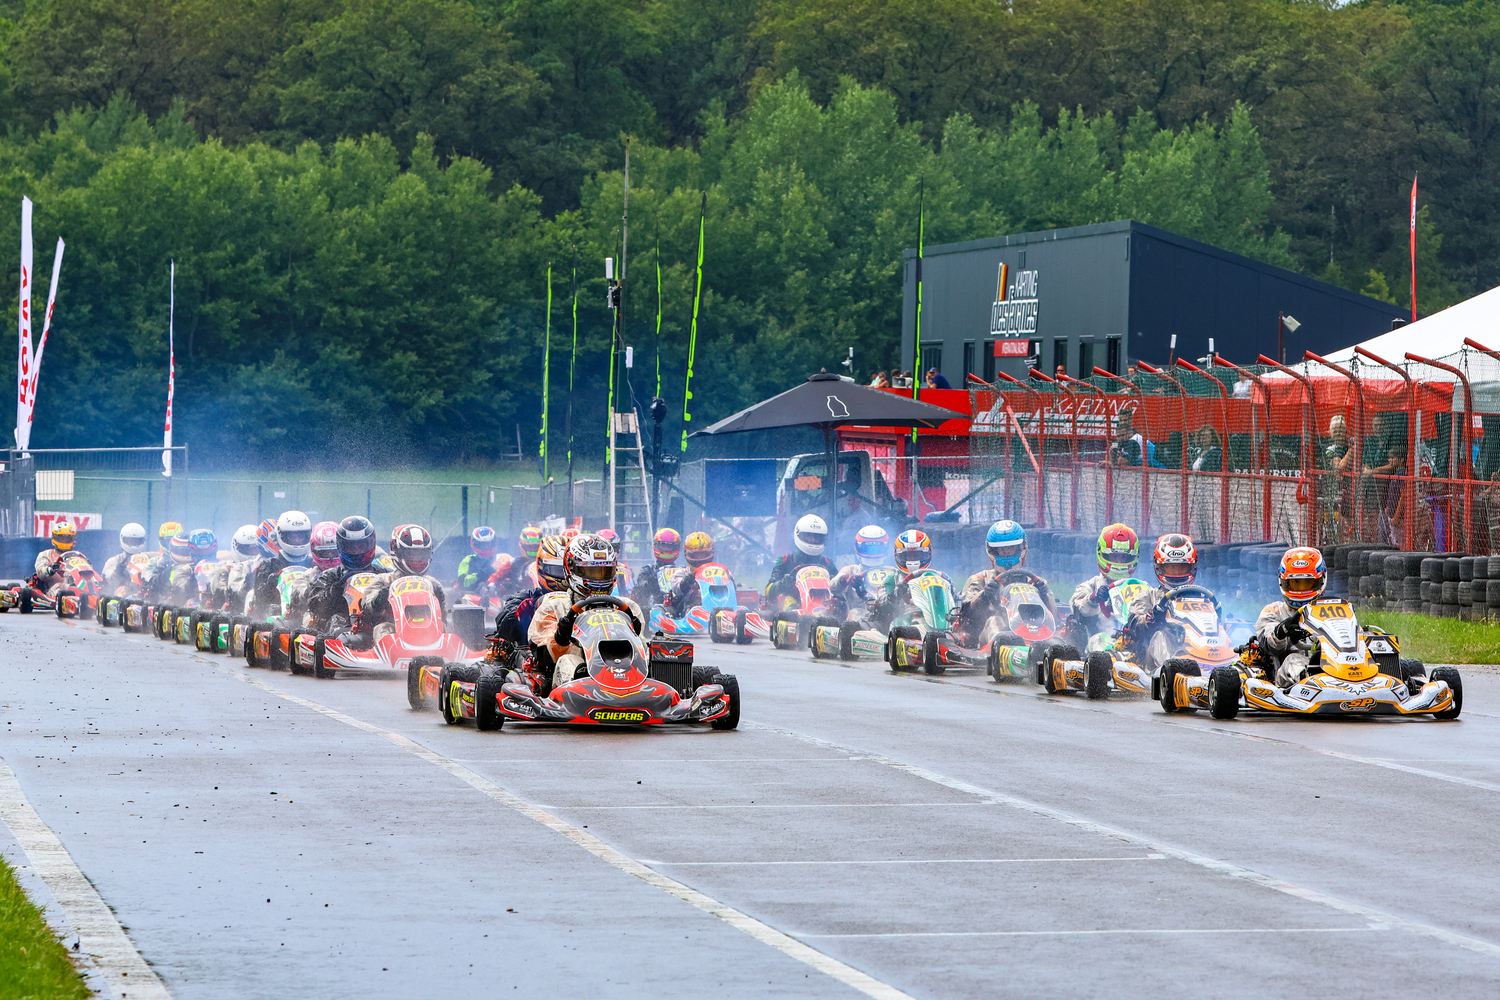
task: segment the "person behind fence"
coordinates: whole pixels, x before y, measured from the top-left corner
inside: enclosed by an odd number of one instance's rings
[[[340,565],[319,573],[308,588],[306,611],[309,626],[334,635],[347,643],[358,643],[364,638],[358,634],[364,630],[357,614],[351,609],[345,594],[349,578],[357,574],[369,572],[377,546],[376,532],[370,520],[355,514],[339,522],[337,545],[340,556]]]
[[[1204,425],[1193,435],[1190,456],[1191,470],[1198,472],[1221,472],[1223,464],[1223,452],[1218,431],[1210,425]]]
[[[992,564],[991,568],[972,575],[966,582],[958,597],[961,603],[960,625],[981,645],[1000,632],[1007,630],[1008,623],[1000,618],[1002,590],[1006,584],[1017,582],[1032,584],[1049,612],[1056,618],[1058,611],[1056,601],[1045,579],[1024,568],[1027,552],[1027,543],[1024,529],[1015,520],[996,521],[987,532],[986,550]]]
[[[130,565],[132,557],[145,552],[147,545],[146,529],[139,523],[131,522],[123,526],[119,533],[120,552],[109,558],[105,563],[102,575],[108,593],[123,594],[131,585]]]
[[[1324,465],[1329,471],[1343,473],[1351,472],[1354,458],[1345,417],[1341,414],[1335,414],[1330,419],[1328,429],[1330,443],[1324,448]]]
[[[538,605],[528,631],[528,642],[545,663],[549,660],[554,666],[552,684],[554,688],[571,680],[584,664],[584,650],[574,641],[575,610],[580,603],[592,597],[608,596],[614,586],[617,569],[617,557],[613,545],[593,534],[584,533],[571,540],[563,557],[568,590],[547,595]],[[639,605],[626,597],[623,601],[636,633],[640,634],[644,619]]]
[[[257,565],[250,614],[256,618],[268,617],[280,613],[280,595],[277,589],[279,573],[290,566],[311,566],[311,539],[313,524],[304,512],[291,510],[282,513],[276,520],[274,538],[275,554],[263,558]]]
[[[1142,458],[1146,444],[1143,434],[1135,430],[1130,411],[1121,411],[1116,420],[1116,438],[1110,449],[1108,461],[1117,467],[1128,466],[1138,467],[1142,465]]]
[[[1101,532],[1096,548],[1096,559],[1100,572],[1079,584],[1073,593],[1070,602],[1073,620],[1082,627],[1086,636],[1096,635],[1112,626],[1111,589],[1113,585],[1134,575],[1138,564],[1139,542],[1137,534],[1122,522],[1106,526]]]
[[[1327,582],[1327,572],[1325,562],[1319,550],[1309,547],[1293,547],[1283,554],[1279,568],[1279,584],[1283,599],[1266,604],[1254,624],[1260,648],[1277,663],[1275,683],[1285,689],[1302,680],[1308,669],[1311,643],[1301,621],[1301,609],[1323,593]]]
[[[566,590],[567,582],[560,539],[551,536],[540,540],[532,574],[543,582],[540,586],[514,594],[503,603],[497,614],[495,635],[504,640],[524,646],[537,607],[547,594]]]
[[[73,524],[67,521],[60,521],[54,524],[50,536],[51,548],[44,550],[37,555],[34,565],[33,587],[44,592],[61,581],[64,569],[63,556],[72,549],[76,541],[77,531]]]
[[[457,569],[457,589],[461,592],[474,592],[490,574],[494,556],[498,548],[498,536],[490,526],[478,526],[471,531],[468,540],[472,551],[462,559]]]
[[[764,595],[766,606],[778,611],[781,599],[796,598],[795,580],[797,571],[807,566],[822,566],[832,579],[837,570],[832,561],[824,555],[828,532],[826,522],[818,515],[808,514],[797,520],[793,533],[794,549],[776,562],[772,568]]]
[[[400,578],[419,577],[430,584],[441,615],[447,621],[446,595],[440,582],[429,573],[434,547],[432,536],[421,525],[405,524],[393,529],[390,542],[390,551],[396,570],[381,575],[365,590],[360,609],[360,627],[356,640],[368,647],[384,636],[395,632],[394,612],[389,598],[392,585]]]

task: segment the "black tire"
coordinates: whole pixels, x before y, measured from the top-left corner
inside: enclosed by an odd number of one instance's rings
[[[1096,651],[1089,654],[1085,662],[1086,694],[1088,699],[1095,700],[1107,698],[1110,692],[1113,675],[1113,660],[1107,652]]]
[[[64,613],[63,600],[64,595],[69,596],[76,595],[76,591],[69,589],[63,589],[58,591],[54,598],[54,611],[57,618],[62,619],[69,617]]]
[[[95,617],[98,624],[102,626],[107,625],[108,619],[108,602],[112,599],[106,595],[100,595],[96,603],[96,612]]]
[[[1453,693],[1453,700],[1450,708],[1442,711],[1433,713],[1435,718],[1445,720],[1457,719],[1462,711],[1463,693],[1461,677],[1456,667],[1442,666],[1433,669],[1431,673],[1431,680],[1447,682]]]
[[[894,643],[897,639],[916,640],[921,638],[920,630],[914,626],[898,626],[891,629],[888,635],[886,651],[886,661],[893,671],[904,669],[896,665],[894,654]]]
[[[407,690],[409,705],[413,710],[424,711],[427,707],[420,694],[420,674],[423,667],[440,664],[443,659],[435,656],[418,656],[409,661]]]
[[[1044,668],[1048,651],[1055,643],[1049,640],[1042,640],[1031,645],[1028,650],[1028,660],[1033,677],[1037,683],[1047,689],[1049,693],[1053,693],[1047,673]]]
[[[740,690],[736,676],[731,674],[718,674],[712,682],[722,686],[730,701],[729,711],[723,716],[710,722],[711,728],[715,730],[733,730],[737,728],[740,718],[741,709],[740,698]]]
[[[444,667],[440,676],[439,707],[445,722],[450,725],[456,725],[462,721],[462,717],[454,714],[449,703],[449,688],[453,682],[477,682],[479,678],[479,669],[473,666],[451,663]]]
[[[860,629],[860,623],[851,621],[841,623],[839,627],[838,656],[843,661],[852,661],[856,658],[852,645],[853,635]]]
[[[189,626],[188,635],[190,644],[198,651],[203,652],[211,651],[211,644],[204,643],[202,625],[210,619],[210,615],[200,610],[195,610],[189,617]]]
[[[498,696],[504,681],[504,676],[499,674],[485,674],[477,678],[475,692],[475,728],[481,731],[496,731],[502,728],[506,717],[498,710]]]
[[[334,679],[338,673],[337,668],[329,668],[324,665],[326,646],[326,637],[320,636],[315,640],[314,649],[314,665],[313,672],[316,677],[322,679]]]
[[[716,643],[732,642],[734,638],[721,636],[719,630],[719,622],[720,616],[726,613],[722,608],[714,611],[711,615],[708,629],[711,642]]]
[[[781,644],[779,631],[777,627],[779,623],[785,620],[782,612],[778,612],[772,615],[770,622],[770,637],[773,648],[780,649],[784,648]]]
[[[692,684],[695,691],[697,687],[707,684],[712,683],[712,678],[720,673],[718,668],[710,666],[698,666],[696,665],[692,667]]]
[[[1054,673],[1053,666],[1057,660],[1077,660],[1083,658],[1076,646],[1056,643],[1048,646],[1045,652],[1039,669],[1043,684],[1049,693],[1056,693],[1065,689],[1054,687],[1053,682]]]
[[[752,642],[754,637],[747,630],[747,619],[748,611],[744,608],[738,608],[735,612],[734,618],[735,628],[735,640],[737,644],[748,644]]]
[[[1160,690],[1160,702],[1164,712],[1171,713],[1193,711],[1189,706],[1175,704],[1175,679],[1178,675],[1191,676],[1201,676],[1201,668],[1196,662],[1186,659],[1171,659],[1164,663],[1159,674]]]
[[[21,614],[31,614],[33,611],[33,590],[28,587],[23,587],[20,591],[18,602],[18,609]]]
[[[303,672],[301,667],[295,665],[295,661],[290,657],[289,653],[282,650],[282,637],[291,635],[288,629],[280,627],[271,628],[269,656],[269,668],[274,671],[289,671],[299,675]]]
[[[1427,672],[1424,664],[1420,659],[1412,658],[1401,658],[1399,662],[1402,678],[1409,680],[1413,678],[1426,678]]]
[[[264,630],[265,626],[261,623],[252,623],[246,627],[246,637],[244,653],[244,658],[248,666],[254,668],[262,665],[255,660],[255,637],[259,632]]]
[[[1210,716],[1221,721],[1235,719],[1239,711],[1242,681],[1238,668],[1230,665],[1221,665],[1213,669],[1208,679],[1208,695]]]
[[[946,667],[941,661],[938,635],[934,632],[928,632],[923,640],[922,653],[922,662],[924,671],[930,675],[941,675],[945,673]]]

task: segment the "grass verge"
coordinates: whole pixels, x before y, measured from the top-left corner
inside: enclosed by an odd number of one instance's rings
[[[1417,657],[1425,662],[1460,664],[1500,664],[1500,628],[1493,623],[1467,622],[1461,620],[1436,618],[1421,615],[1362,610],[1357,614],[1362,623],[1375,626],[1395,634],[1400,638],[1403,655]]]
[[[36,906],[32,904],[18,884],[13,869],[0,857],[0,997],[30,1000],[86,1000],[90,993],[61,943],[56,939]]]

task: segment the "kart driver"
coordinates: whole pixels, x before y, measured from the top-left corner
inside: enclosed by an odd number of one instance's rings
[[[775,610],[782,598],[795,597],[795,580],[797,571],[806,566],[821,566],[826,569],[831,579],[838,571],[831,560],[824,555],[828,533],[827,523],[820,516],[809,514],[797,520],[793,535],[795,549],[777,561],[772,568],[765,592],[765,604]]]
[[[231,561],[223,575],[223,601],[214,605],[235,609],[242,609],[253,584],[254,563],[260,552],[257,534],[257,525],[247,524],[237,528],[232,537],[230,547]]]
[[[893,619],[911,605],[910,583],[923,574],[936,572],[928,568],[932,557],[931,539],[924,531],[912,529],[899,534],[894,545],[894,555],[897,566],[896,574],[887,580],[884,592],[874,597],[869,603],[871,624],[879,631],[887,632]]]
[[[457,571],[457,587],[460,592],[474,592],[491,573],[494,557],[498,547],[498,538],[494,529],[485,525],[472,529],[469,538],[471,553],[462,558]],[[395,539],[393,535],[392,544],[392,555],[395,556]]]
[[[661,528],[653,536],[653,555],[656,565],[651,569],[643,572],[631,596],[638,606],[650,607],[662,602],[674,584],[679,568],[675,564],[682,549],[682,539],[680,534],[672,528]]]
[[[252,617],[265,618],[278,614],[280,610],[280,595],[277,589],[278,578],[282,570],[290,566],[310,566],[312,523],[305,513],[293,509],[282,513],[275,522],[274,537],[275,554],[264,558],[257,564],[250,613]]]
[[[184,530],[179,522],[163,522],[159,527],[158,536],[161,549],[140,572],[142,597],[148,600],[157,600],[165,596],[172,570],[175,564],[171,557],[170,549],[171,541]]]
[[[554,535],[541,540],[532,572],[542,581],[542,585],[513,595],[505,601],[497,615],[496,634],[502,639],[517,644],[524,644],[538,604],[548,594],[566,590],[567,582],[560,539]]]
[[[1302,627],[1300,610],[1323,593],[1327,582],[1326,564],[1319,550],[1310,547],[1294,547],[1285,552],[1280,561],[1279,582],[1283,600],[1268,603],[1257,618],[1255,630],[1262,651],[1277,661],[1275,682],[1285,689],[1301,681],[1307,672],[1310,648],[1307,631]]]
[[[613,588],[617,571],[617,558],[613,544],[592,534],[579,534],[568,546],[564,557],[567,591],[548,594],[539,604],[528,631],[528,641],[543,662],[554,663],[552,682],[553,689],[574,679],[575,674],[585,663],[583,650],[573,639],[574,616],[572,607],[591,597],[608,596]],[[641,631],[643,619],[639,605],[627,598],[623,600],[637,635]]]
[[[1167,612],[1161,601],[1171,590],[1191,584],[1195,580],[1197,556],[1195,545],[1189,536],[1178,533],[1170,533],[1159,537],[1153,553],[1153,563],[1160,586],[1148,589],[1131,602],[1125,631],[1121,634],[1121,645],[1131,647],[1140,652],[1144,652],[1153,636],[1159,631]]]
[[[1000,596],[1004,584],[1016,582],[1030,583],[1034,586],[1047,609],[1056,618],[1058,613],[1056,602],[1045,580],[1023,567],[1028,553],[1025,530],[1013,520],[1000,520],[991,525],[986,537],[986,549],[993,567],[975,574],[967,580],[959,596],[961,606],[960,627],[976,638],[975,645],[982,645],[1002,631],[1008,631],[1009,622],[1000,620]]]
[[[689,534],[684,543],[685,559],[691,572],[678,571],[676,581],[661,602],[671,618],[683,618],[689,609],[701,603],[702,593],[698,584],[701,568],[715,562],[715,547],[713,537],[706,532],[699,531]]]
[[[830,583],[830,592],[834,599],[842,603],[846,610],[855,604],[855,598],[862,602],[871,597],[866,578],[868,570],[889,567],[886,555],[891,549],[891,541],[887,531],[879,525],[872,524],[860,529],[855,538],[856,562],[839,570]]]
[[[64,566],[63,555],[73,549],[77,534],[76,529],[71,522],[61,521],[53,525],[50,538],[52,548],[40,552],[35,559],[32,587],[45,593],[62,580]]]
[[[1111,585],[1134,576],[1138,563],[1139,541],[1135,532],[1124,524],[1117,523],[1104,527],[1099,537],[1096,553],[1100,573],[1080,583],[1071,597],[1072,619],[1081,626],[1086,637],[1110,630],[1113,623],[1111,607]]]
[[[320,573],[309,587],[307,597],[307,614],[310,626],[335,635],[346,644],[358,644],[361,623],[351,611],[345,595],[347,581],[351,576],[369,571],[377,546],[375,528],[364,516],[353,515],[340,522],[337,533],[337,544],[341,565]]]
[[[389,599],[390,588],[397,578],[414,576],[426,579],[432,586],[439,610],[447,621],[447,608],[444,590],[436,578],[428,574],[434,547],[432,536],[420,525],[406,524],[393,529],[390,546],[391,555],[396,565],[396,571],[381,576],[366,590],[361,605],[361,635],[367,645],[372,644],[383,635],[394,632],[394,615]]]
[[[109,593],[124,594],[132,584],[130,572],[131,558],[135,555],[145,552],[147,539],[145,527],[138,523],[132,522],[122,527],[119,534],[120,553],[110,557],[104,564],[103,575],[104,582]]]
[[[192,568],[194,553],[190,535],[184,530],[180,530],[167,542],[165,559],[148,567],[149,577],[145,580],[147,600],[186,603],[184,595],[186,581],[192,581],[196,591],[196,581],[193,576]]]

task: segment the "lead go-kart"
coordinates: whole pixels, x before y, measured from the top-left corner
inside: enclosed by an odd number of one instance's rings
[[[38,587],[36,576],[24,581],[12,581],[0,586],[0,614],[14,608],[24,615],[35,611],[55,612],[58,618],[71,618],[93,613],[103,586],[103,579],[92,567],[84,553],[73,550],[65,553],[59,558],[61,578],[44,589]]]
[[[534,651],[523,651],[495,639],[495,648],[482,665],[445,665],[439,677],[438,704],[446,723],[453,725],[471,719],[479,730],[498,730],[507,722],[632,726],[705,723],[715,730],[736,729],[741,714],[738,679],[713,667],[692,665],[693,643],[659,634],[648,643],[636,633],[637,623],[622,599],[606,596],[591,598],[573,606],[564,618],[571,618],[575,645],[585,657],[572,680],[552,687],[552,665]]]
[[[1458,718],[1462,708],[1462,680],[1455,667],[1435,667],[1430,678],[1420,660],[1401,658],[1399,638],[1374,627],[1361,625],[1347,599],[1323,596],[1298,611],[1298,623],[1312,640],[1307,672],[1300,680],[1282,687],[1276,683],[1276,659],[1254,639],[1240,647],[1237,661],[1217,666],[1205,677],[1199,672],[1163,670],[1156,694],[1165,712],[1208,710],[1213,719],[1232,720],[1242,711],[1309,716],[1431,715],[1443,721]]]
[[[1156,613],[1160,623],[1143,646],[1122,636],[1094,636],[1085,653],[1072,644],[1055,643],[1035,653],[1036,681],[1050,694],[1079,691],[1091,699],[1103,699],[1115,694],[1158,697],[1163,684],[1170,686],[1177,676],[1201,675],[1203,671],[1231,663],[1236,657],[1230,625],[1211,590],[1191,583],[1169,591],[1158,600]],[[1121,621],[1127,617],[1129,602],[1148,587],[1142,581],[1123,580],[1112,595],[1114,613]]]
[[[764,638],[769,635],[769,627],[758,613],[738,603],[737,589],[727,567],[715,562],[697,567],[693,574],[697,584],[699,602],[675,617],[663,603],[653,606],[649,614],[648,631],[686,638],[708,636],[712,642],[748,644],[756,637]]]

